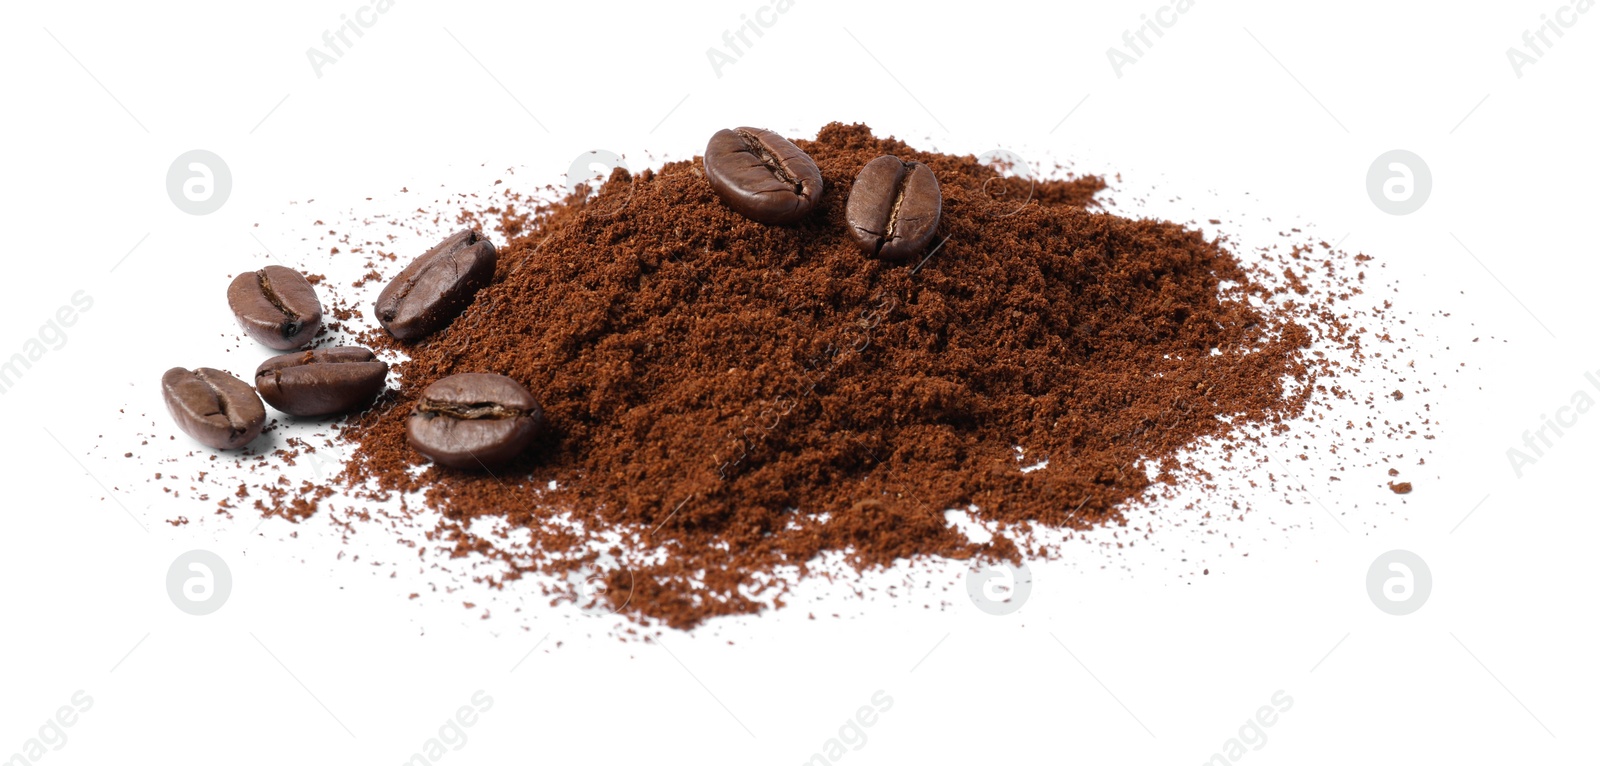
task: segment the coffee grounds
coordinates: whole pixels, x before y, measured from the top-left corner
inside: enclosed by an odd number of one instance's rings
[[[1305,412],[1311,397],[1344,396],[1316,385],[1338,363],[1307,353],[1314,336],[1361,354],[1360,342],[1337,314],[1295,303],[1329,262],[1297,248],[1272,286],[1218,242],[1175,223],[1130,219],[1092,209],[1100,178],[1039,182],[1004,177],[974,158],[922,152],[857,125],[829,124],[814,141],[795,141],[819,164],[828,191],[812,216],[792,227],[765,226],[742,218],[717,200],[695,160],[629,176],[618,170],[592,200],[580,194],[538,210],[510,202],[488,213],[504,244],[495,280],[450,327],[420,344],[401,347],[376,330],[362,340],[411,357],[398,366],[400,385],[339,433],[354,449],[339,483],[375,501],[416,494],[445,515],[436,539],[452,541],[455,555],[481,554],[505,565],[498,586],[535,572],[558,577],[577,571],[604,581],[601,607],[678,628],[783,604],[782,594],[827,554],[864,570],[922,557],[1016,559],[1033,528],[1079,529],[1126,522],[1125,509],[1158,483],[1176,482],[1184,449],[1204,440],[1279,426]],[[527,455],[491,475],[428,467],[404,442],[405,419],[422,387],[449,374],[499,372],[528,385],[544,406],[549,429]],[[922,263],[892,264],[864,258],[847,234],[842,216],[851,181],[864,164],[882,153],[926,163],[939,177],[945,204],[935,248]],[[964,509],[993,535],[978,543],[945,520],[948,509]],[[504,518],[494,533],[474,522]],[[531,543],[508,543],[525,529]]]
[[[958,197],[966,202],[963,228],[1005,224],[1017,215],[1041,216],[1017,232],[1078,229],[1080,234],[1023,248],[1023,255],[1046,253],[1049,266],[1072,254],[1059,243],[1104,242],[1109,235],[1082,230],[1087,220],[1112,232],[1145,231],[1126,219],[1159,209],[1164,216],[1190,216],[1189,228],[1241,234],[1220,234],[1201,248],[1244,275],[1240,281],[1219,278],[1212,301],[1229,306],[1246,300],[1264,321],[1266,338],[1301,329],[1311,344],[1271,350],[1303,374],[1278,377],[1283,386],[1276,408],[1241,410],[1206,428],[1157,418],[1132,426],[1120,443],[1133,462],[1109,460],[1115,471],[1144,471],[1144,492],[1106,506],[1127,484],[1090,498],[1056,526],[1027,494],[1001,497],[1007,504],[918,514],[924,487],[877,449],[853,469],[834,469],[830,476],[856,477],[831,512],[795,505],[781,539],[748,552],[725,543],[753,513],[735,504],[731,522],[684,529],[671,512],[654,514],[668,523],[640,524],[598,512],[620,501],[616,487],[580,494],[578,463],[540,463],[555,453],[532,455],[498,480],[522,487],[497,498],[495,488],[461,486],[383,440],[378,422],[430,381],[423,374],[406,380],[398,367],[410,353],[427,358],[431,344],[407,347],[390,343],[367,315],[380,288],[417,254],[465,224],[479,226],[497,242],[520,242],[517,260],[504,263],[499,281],[514,283],[515,264],[545,262],[533,253],[558,244],[576,271],[586,273],[600,249],[573,237],[627,237],[636,251],[665,248],[667,277],[698,290],[736,270],[720,258],[697,261],[682,236],[653,228],[649,222],[664,220],[659,201],[649,201],[630,227],[614,228],[608,221],[632,210],[635,191],[669,178],[656,194],[671,194],[681,173],[697,173],[697,163],[675,163],[633,180],[620,174],[592,201],[544,186],[531,194],[515,187],[513,168],[470,184],[439,185],[432,193],[400,188],[405,210],[372,199],[337,212],[314,199],[288,203],[284,228],[262,234],[318,287],[327,321],[315,347],[368,343],[395,367],[391,377],[401,390],[385,395],[367,415],[340,421],[303,422],[271,416],[260,440],[235,454],[194,448],[161,410],[119,409],[123,428],[81,457],[104,462],[111,490],[135,502],[149,484],[160,486],[163,503],[192,515],[198,503],[215,505],[214,515],[194,517],[193,524],[217,536],[245,532],[279,552],[324,551],[345,571],[353,564],[396,583],[420,609],[453,601],[486,621],[492,606],[516,615],[527,598],[576,603],[589,616],[615,611],[641,622],[691,626],[714,614],[757,611],[822,598],[836,618],[844,611],[836,597],[847,592],[864,603],[888,595],[893,607],[956,609],[964,555],[996,559],[1015,549],[1024,559],[1065,559],[1063,566],[1105,567],[1135,548],[1153,548],[1127,576],[1192,582],[1220,564],[1218,557],[1246,557],[1272,539],[1287,545],[1301,531],[1321,531],[1330,519],[1341,531],[1374,530],[1411,503],[1385,484],[1405,466],[1425,467],[1437,426],[1429,393],[1453,375],[1471,374],[1467,363],[1440,360],[1454,350],[1443,328],[1449,312],[1406,310],[1400,283],[1384,277],[1384,261],[1345,252],[1312,234],[1235,210],[1240,201],[1215,197],[1197,202],[1124,188],[1114,195],[1093,177],[1038,183],[1003,176],[974,160],[907,151],[902,156],[936,160],[947,204]],[[884,357],[917,361],[917,349],[884,344],[880,327],[912,317],[903,293],[868,294],[869,302],[832,324],[810,317],[818,336],[796,335],[808,325],[791,317],[787,337],[809,342],[828,330],[846,342],[803,367],[813,375],[783,389],[835,403],[864,381],[884,382],[871,373]],[[731,406],[733,423],[757,422],[731,434],[743,438],[717,466],[716,482],[754,466],[793,465],[789,457],[756,451],[788,449],[793,440],[765,443],[766,433],[814,424],[789,398]],[[1110,432],[1120,414],[1102,402],[1116,401],[1115,378],[1099,371],[1129,367],[1105,352],[1117,344],[1098,341],[1078,356],[1078,396],[1101,405],[1072,412],[1085,432]],[[951,306],[982,309],[983,302],[1002,299],[1012,288],[990,291],[988,277],[961,271],[940,282],[946,309],[943,338],[967,339],[972,330],[951,326]],[[894,141],[879,142],[860,126],[828,126],[816,142],[799,142],[815,155],[876,157],[874,146],[904,148]],[[245,376],[263,359],[260,347],[233,331],[204,361]],[[1049,437],[1013,441],[1014,466],[990,466],[996,475],[1040,473],[1040,466],[1062,467],[1041,445],[1061,444]],[[688,195],[682,222],[693,230],[721,212],[705,198]],[[1125,264],[1150,260],[1144,236],[1123,237],[1114,256]],[[840,261],[846,279],[828,274],[792,289],[852,285],[860,261]],[[936,272],[943,248],[924,264],[903,264],[917,290]],[[1077,450],[1057,448],[1068,460],[1097,458],[1107,444],[1090,440]],[[656,444],[640,439],[647,447],[639,458],[601,460],[614,469],[656,460]],[[1283,534],[1251,540],[1261,526],[1240,521],[1257,510],[1269,513],[1265,523]],[[990,271],[1016,269],[1009,252],[991,250]],[[836,169],[827,175],[840,208],[848,194]],[[809,253],[832,232],[817,230],[800,239]],[[736,369],[766,373],[765,360],[745,357]],[[985,229],[972,238],[984,248],[1006,239]],[[641,635],[639,627],[607,621],[625,639]],[[699,262],[687,282],[668,269]],[[906,555],[884,570],[869,562],[890,560],[897,545]],[[1036,300],[1041,306],[1064,300],[1048,289]],[[1169,223],[1164,229],[1203,240],[1199,233]],[[913,412],[906,421],[914,433],[928,430]],[[754,331],[736,323],[725,331],[732,338]],[[838,304],[819,300],[812,313],[834,310]],[[979,347],[968,354],[979,363],[992,355]],[[1245,375],[1248,368],[1225,364],[1217,370]],[[1128,302],[1150,312],[1152,301],[1135,297]],[[504,510],[541,509],[509,520]],[[521,631],[539,624],[511,617]],[[608,288],[591,291],[591,301],[602,301]],[[562,477],[554,486],[536,484],[547,476]],[[182,525],[189,515],[167,516],[168,523]],[[1218,410],[1234,393],[1221,388]],[[474,321],[486,326],[500,320],[484,315]],[[368,448],[379,458],[349,456]],[[451,366],[444,357],[432,356],[434,366]],[[1078,208],[1081,215],[1063,217],[1063,208]],[[632,298],[619,293],[618,305],[632,305]],[[821,554],[795,564],[810,549]],[[982,486],[1007,483],[989,476]],[[641,269],[641,284],[656,277]],[[779,480],[808,481],[769,472]],[[1070,172],[1056,164],[1053,178]],[[1039,270],[1055,279],[1061,269]],[[396,470],[407,464],[411,481]],[[1079,332],[1097,328],[1081,320]],[[704,546],[696,560],[691,543]],[[256,253],[262,265],[276,259]]]

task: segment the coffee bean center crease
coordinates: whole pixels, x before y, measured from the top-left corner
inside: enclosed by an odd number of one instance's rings
[[[259,271],[256,276],[263,295],[271,304],[285,315],[289,320],[298,320],[299,316],[275,291],[265,271]],[[286,330],[285,335],[292,336],[297,330],[297,324],[293,324],[294,330]]]
[[[444,415],[459,419],[511,419],[527,415],[528,411],[491,402],[485,402],[466,404],[423,400],[416,406],[420,413]]]
[[[794,193],[798,194],[802,192],[803,186],[795,176],[790,172],[781,159],[771,153],[767,147],[755,136],[747,131],[736,131],[744,141],[749,149],[775,176],[780,181],[791,186]]]

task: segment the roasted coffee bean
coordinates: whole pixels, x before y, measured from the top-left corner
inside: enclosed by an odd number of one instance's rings
[[[228,302],[243,331],[259,343],[275,349],[284,350],[300,348],[309,343],[321,327],[322,307],[314,288],[306,278],[295,270],[272,264],[258,271],[239,274],[228,288]]]
[[[384,389],[389,365],[378,360],[370,350],[358,347],[332,347],[276,356],[263,362],[255,372],[255,386],[261,397],[272,407],[294,416],[315,417],[349,412],[369,403]]]
[[[407,441],[414,449],[442,465],[467,469],[490,468],[514,458],[524,450],[543,426],[543,413],[537,401],[524,386],[505,376],[492,373],[465,373],[450,376],[434,382],[425,388],[407,423]]]
[[[169,412],[181,430],[203,444],[219,449],[236,449],[246,445],[261,433],[266,417],[265,409],[255,391],[245,382],[225,372],[210,368],[185,369],[174,368],[167,371],[162,378],[163,395]]]
[[[475,230],[464,230],[450,236],[411,263],[384,288],[376,302],[377,320],[392,336],[401,341],[417,340],[444,328],[469,305],[477,292],[492,281],[497,259],[496,247]]]
[[[868,255],[891,260],[899,260],[921,254],[932,239],[940,219],[942,203],[938,181],[929,166],[918,162],[904,162],[891,155],[883,155],[869,162],[858,174],[851,189],[846,208],[846,226],[859,247]]]
[[[790,141],[776,133],[765,129],[742,127],[732,130],[720,130],[711,138],[704,155],[704,172],[712,188],[729,207],[749,219],[766,224],[788,224],[799,220],[812,210],[823,196],[824,184],[819,169],[811,158]]]

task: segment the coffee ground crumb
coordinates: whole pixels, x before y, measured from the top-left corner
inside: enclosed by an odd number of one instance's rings
[[[864,598],[940,593],[941,562],[1079,556],[1078,537],[1112,553],[1149,542],[1186,578],[1203,570],[1191,556],[1249,555],[1230,530],[1264,488],[1278,494],[1272,525],[1316,526],[1326,514],[1374,524],[1356,495],[1319,510],[1302,479],[1326,470],[1328,481],[1416,459],[1435,436],[1431,405],[1380,393],[1442,386],[1415,313],[1395,308],[1399,285],[1382,277],[1383,262],[1280,226],[1280,242],[1239,247],[1229,235],[1124,214],[1097,176],[1030,182],[965,157],[922,152],[857,125],[832,124],[799,146],[816,159],[830,189],[810,219],[791,227],[761,227],[732,214],[708,189],[696,159],[612,177],[597,190],[520,192],[496,179],[492,195],[443,188],[408,211],[368,210],[302,236],[303,273],[336,272],[318,286],[330,322],[315,345],[368,344],[393,364],[392,385],[365,414],[325,424],[270,423],[262,446],[227,455],[194,451],[159,461],[179,475],[206,461],[197,486],[164,488],[171,499],[219,495],[215,513],[230,521],[241,507],[293,523],[250,530],[298,538],[305,520],[321,517],[346,541],[371,526],[393,530],[400,555],[366,560],[393,579],[415,565],[416,601],[432,604],[475,583],[473,604],[494,600],[515,615],[528,594],[675,628],[787,606],[800,582],[831,582]],[[552,431],[522,459],[491,475],[436,469],[405,447],[403,422],[420,389],[444,374],[497,371],[530,386],[544,404]],[[365,317],[377,290],[423,248],[464,225],[483,228],[503,253],[494,282],[446,331],[411,347],[393,343]],[[842,228],[850,181],[863,164],[885,152],[929,165],[941,180],[945,216],[927,260],[896,265],[863,258]],[[174,440],[171,429],[144,413],[133,438]],[[911,564],[902,586],[856,574]],[[947,591],[938,608],[965,600]],[[622,641],[643,635],[624,623]]]
[[[408,352],[397,391],[340,433],[354,445],[344,481],[379,498],[416,492],[441,513],[457,554],[479,553],[506,565],[505,582],[529,573],[582,573],[605,584],[598,597],[633,617],[687,629],[712,616],[753,612],[781,604],[784,591],[826,554],[865,570],[921,557],[1019,559],[1018,537],[1034,526],[1074,529],[1126,522],[1122,507],[1182,470],[1174,456],[1198,440],[1291,419],[1304,411],[1326,363],[1306,354],[1313,338],[1299,307],[1319,264],[1304,251],[1277,268],[1287,281],[1268,287],[1219,242],[1178,224],[1127,218],[1090,209],[1104,182],[1094,177],[1040,183],[1021,207],[1015,184],[971,157],[922,152],[859,125],[833,124],[799,146],[816,160],[830,191],[809,218],[789,228],[748,222],[718,201],[694,160],[629,177],[619,170],[591,201],[578,195],[531,216],[506,206],[497,221],[506,239],[495,280],[451,326],[418,346],[401,349],[378,331],[364,337],[372,346]],[[544,402],[549,428],[544,440],[516,463],[491,475],[427,467],[404,443],[404,421],[422,387],[447,375],[475,370],[503,373],[526,384]],[[899,265],[863,258],[846,233],[842,211],[854,173],[882,153],[925,163],[937,173],[946,199],[937,246],[922,263]],[[467,531],[477,519],[499,519],[532,535],[526,548]],[[946,522],[949,509],[963,509],[992,533],[980,543]],[[1317,332],[1343,336],[1351,331],[1331,316]]]

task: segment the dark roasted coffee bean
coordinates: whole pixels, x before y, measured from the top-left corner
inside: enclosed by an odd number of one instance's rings
[[[711,139],[704,154],[704,172],[712,188],[729,207],[749,219],[766,224],[788,224],[799,220],[812,210],[823,196],[824,184],[819,169],[811,158],[790,141],[776,133],[765,129],[742,127],[731,130],[719,130]]]
[[[495,271],[497,255],[495,247],[476,230],[464,230],[450,236],[411,263],[384,288],[376,302],[377,321],[397,340],[410,341],[425,337],[445,327],[470,304],[476,293],[491,282]]]
[[[273,264],[258,271],[241,274],[234,279],[228,290],[229,304],[243,330],[259,343],[275,349],[284,350],[300,348],[309,343],[321,327],[322,307],[314,288],[306,278],[297,271]]]
[[[465,373],[442,378],[425,388],[407,423],[407,441],[414,449],[442,465],[467,469],[490,468],[514,458],[524,450],[543,426],[543,413],[537,401],[524,386],[505,376],[491,373]]]
[[[264,361],[255,372],[255,388],[266,403],[283,412],[300,417],[315,417],[349,412],[370,403],[384,388],[389,365],[378,360],[370,350],[358,347],[333,347],[277,356]]]
[[[219,449],[236,449],[246,445],[261,433],[265,420],[265,409],[255,391],[243,381],[225,372],[209,368],[186,369],[173,367],[162,376],[162,387],[166,406],[180,429],[201,443]]]
[[[938,181],[929,167],[919,162],[903,162],[892,155],[883,155],[869,162],[858,174],[851,189],[846,208],[846,225],[858,245],[866,254],[890,260],[899,260],[921,254],[933,238],[940,218],[942,203]]]

